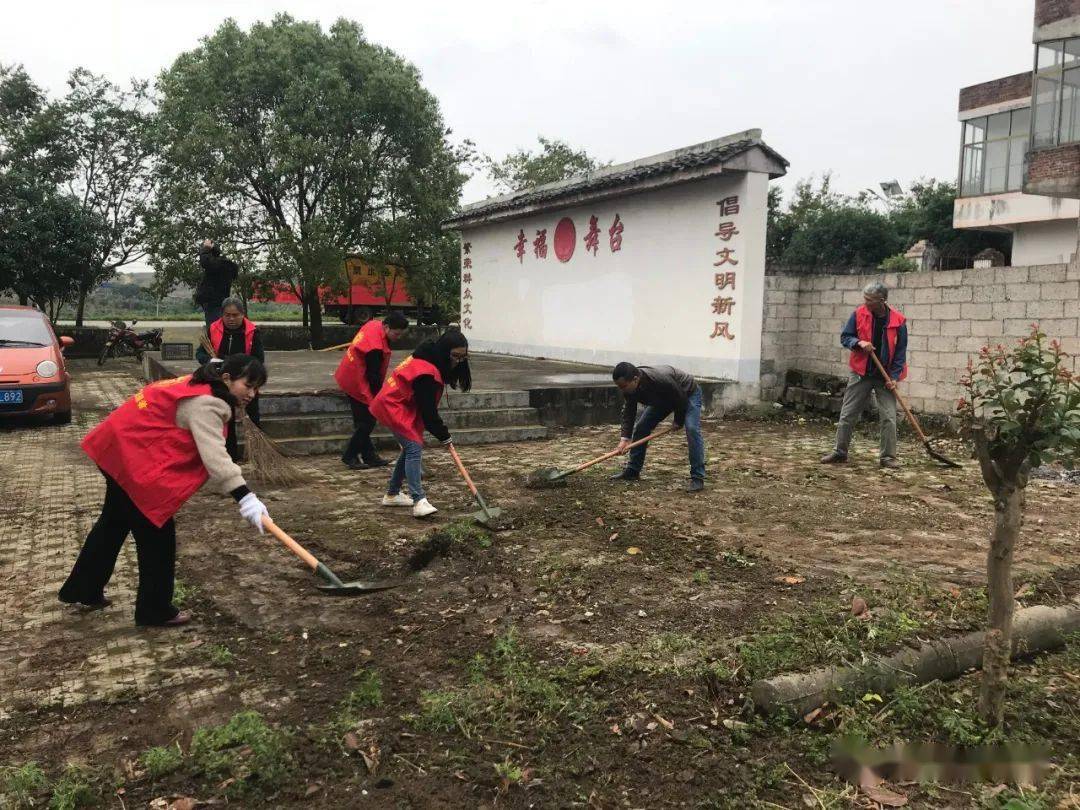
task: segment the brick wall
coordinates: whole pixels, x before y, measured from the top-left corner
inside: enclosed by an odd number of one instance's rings
[[[1070,144],[1052,148],[1041,149],[1027,153],[1025,157],[1025,169],[1023,189],[1025,193],[1075,198],[1080,197],[1080,144]]]
[[[1032,89],[1032,75],[1031,70],[1018,74],[962,88],[959,95],[959,111],[962,112],[992,104],[1019,99],[1030,98]]]
[[[848,373],[847,352],[839,346],[839,331],[854,308],[862,303],[861,288],[870,281],[883,280],[890,288],[890,303],[907,316],[909,329],[909,375],[901,390],[913,407],[927,413],[950,414],[960,392],[957,381],[969,358],[987,343],[1008,342],[1028,333],[1031,322],[1038,321],[1046,333],[1061,340],[1066,351],[1080,356],[1080,266],[1049,265],[897,274],[797,276],[766,276],[765,319],[763,338],[763,397],[774,398],[779,394],[787,370],[843,376]]]
[[[1035,7],[1035,23],[1036,27],[1059,21],[1070,17],[1080,15],[1080,0],[1036,0]]]

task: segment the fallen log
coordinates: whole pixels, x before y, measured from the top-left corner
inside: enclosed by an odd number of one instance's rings
[[[805,673],[792,673],[754,681],[751,686],[751,696],[756,706],[767,712],[786,710],[801,717],[827,702],[841,703],[859,699],[866,693],[883,694],[903,685],[950,679],[981,666],[985,634],[981,631],[954,638],[934,641],[853,667],[828,667]],[[1062,607],[1033,606],[1016,612],[1013,626],[1012,659],[1064,646],[1065,637],[1080,630],[1080,608],[1068,606]]]

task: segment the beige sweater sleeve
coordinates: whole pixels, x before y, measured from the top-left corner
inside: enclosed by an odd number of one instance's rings
[[[222,429],[232,417],[232,408],[227,402],[210,395],[202,395],[182,400],[177,409],[176,422],[178,426],[191,432],[197,447],[200,457],[210,476],[210,485],[219,491],[226,494],[245,484],[241,468],[229,457]]]

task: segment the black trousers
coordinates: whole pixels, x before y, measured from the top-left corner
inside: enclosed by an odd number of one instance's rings
[[[135,537],[139,576],[135,613],[136,624],[145,625],[163,624],[179,612],[172,604],[174,585],[176,546],[175,523],[171,518],[160,528],[156,527],[139,509],[119,485],[106,474],[107,485],[105,498],[100,516],[88,535],[72,570],[59,593],[60,600],[69,603],[95,604],[104,600],[104,589],[111,577],[121,548],[129,533]]]
[[[226,448],[233,461],[239,463],[241,459],[238,444],[237,427],[238,419],[234,418],[228,422],[226,437]],[[249,404],[246,409],[246,413],[256,427],[260,426],[260,418],[259,399],[257,395]]]
[[[353,417],[354,432],[347,445],[342,457],[346,461],[353,461],[360,457],[364,462],[371,462],[379,457],[370,437],[377,422],[366,405],[350,396],[348,398]]]

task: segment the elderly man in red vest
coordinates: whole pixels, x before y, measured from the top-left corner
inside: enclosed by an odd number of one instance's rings
[[[849,378],[840,414],[835,449],[821,459],[821,463],[842,463],[848,460],[848,451],[854,428],[872,393],[876,395],[880,425],[880,467],[891,468],[900,466],[896,456],[897,436],[895,387],[907,375],[906,352],[908,337],[905,316],[887,305],[888,289],[882,282],[872,282],[863,288],[864,304],[853,312],[842,331],[840,340],[843,347],[851,351],[849,362],[852,372]],[[884,378],[870,356],[871,351],[876,354],[887,373]]]

